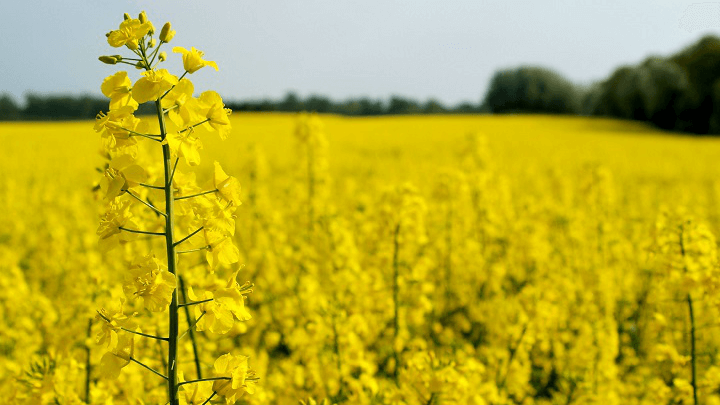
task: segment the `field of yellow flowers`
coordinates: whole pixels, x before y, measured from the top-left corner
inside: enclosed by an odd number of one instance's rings
[[[231,277],[254,284],[245,304],[251,319],[230,324],[230,330],[197,321],[197,311],[179,312],[180,344],[179,382],[211,375],[223,353],[246,357],[256,382],[253,393],[239,396],[238,404],[581,404],[720,404],[720,273],[715,236],[720,232],[720,140],[658,133],[640,124],[598,119],[533,116],[443,116],[356,118],[308,115],[232,114],[229,138],[203,137],[203,160],[197,167],[198,184],[212,179],[215,159],[242,184],[232,238],[239,251],[239,263],[216,262],[209,276],[203,251],[189,252],[178,257],[190,284],[190,300],[203,300],[202,292]],[[108,252],[98,244],[98,224],[105,211],[100,180],[105,163],[92,121],[63,123],[0,123],[0,402],[23,404],[166,404],[168,388],[154,370],[165,370],[167,346],[162,340],[134,339],[133,361],[112,372],[107,359],[107,322],[113,302],[124,302],[124,327],[153,336],[167,329],[167,315],[151,312],[141,299],[127,299],[128,257],[141,257],[154,241],[143,235]],[[208,387],[187,385],[179,403],[201,405],[207,397],[192,394]],[[133,207],[139,225],[150,221],[156,213]],[[206,403],[227,403],[217,397]]]

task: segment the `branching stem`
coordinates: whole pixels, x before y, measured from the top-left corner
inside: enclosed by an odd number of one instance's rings
[[[130,360],[150,371],[152,372],[158,376],[164,378],[162,379],[168,380],[168,377],[148,366],[143,363],[132,357],[130,357]]]
[[[137,230],[130,229],[122,227],[119,227],[119,229],[127,232],[134,233],[152,235],[160,236],[164,236],[167,235],[163,232],[153,232]]]
[[[176,201],[186,199],[192,198],[208,194],[214,193],[220,190],[216,189],[213,189],[215,190],[211,190],[195,194],[186,196],[176,197],[175,199]]]
[[[196,230],[187,236],[183,238],[179,241],[174,243],[173,246],[177,246],[179,245],[193,236],[205,228],[201,226],[201,227]]]

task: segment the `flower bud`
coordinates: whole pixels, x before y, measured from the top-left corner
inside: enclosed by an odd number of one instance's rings
[[[123,57],[120,55],[112,55],[112,57],[116,59],[119,62],[123,60]]]
[[[138,17],[141,23],[146,23],[148,21],[147,16],[145,11],[142,11],[139,15],[139,17]]]
[[[160,52],[158,57],[160,61],[165,61],[167,58],[167,54],[164,50],[163,52]]]
[[[100,56],[98,59],[103,63],[112,65],[117,64],[118,60],[113,56]]]
[[[175,31],[171,29],[171,24],[167,21],[162,28],[160,34],[160,40],[166,43],[170,42],[170,40],[174,37],[175,33]]]
[[[135,65],[136,69],[144,69],[146,65],[145,64],[144,62],[140,61],[138,61]]]
[[[124,20],[128,20],[132,18],[130,16],[128,13],[124,13]]]
[[[153,48],[156,44],[156,40],[155,38],[151,38],[150,42],[149,40],[148,46],[149,48]]]
[[[154,35],[155,31],[155,29],[154,25],[150,22],[148,22],[148,23],[150,27],[148,33],[150,36]]]

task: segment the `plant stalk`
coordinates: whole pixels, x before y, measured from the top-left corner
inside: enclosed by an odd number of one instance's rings
[[[164,189],[165,197],[165,202],[166,224],[165,231],[166,247],[168,271],[177,277],[175,246],[174,245],[174,192],[172,184],[173,164],[169,145],[166,143],[162,145],[165,179],[165,185]],[[168,399],[170,405],[178,405],[177,393],[178,355],[178,334],[179,330],[178,307],[178,300],[177,287],[173,292],[169,309],[168,358],[168,368],[167,372],[168,390]],[[161,140],[165,140],[167,133],[165,124],[165,120],[160,100],[155,101],[161,136]]]
[[[199,358],[198,351],[195,334],[192,326],[189,329],[189,334],[191,341],[194,355],[194,359],[196,368],[197,379],[202,379],[202,372]],[[186,318],[188,325],[192,325],[193,323],[188,303],[184,280],[182,277],[178,277],[179,282],[184,305],[183,306]]]

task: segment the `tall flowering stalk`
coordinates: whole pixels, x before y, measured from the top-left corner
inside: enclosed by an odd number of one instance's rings
[[[101,248],[106,252],[121,245],[136,255],[142,247],[128,244],[149,238],[149,252],[133,259],[128,266],[123,283],[124,297],[110,307],[98,311],[99,332],[96,339],[107,351],[101,360],[98,372],[106,377],[118,378],[121,369],[133,362],[166,381],[168,404],[203,404],[218,396],[224,397],[229,405],[246,392],[252,392],[257,379],[249,368],[247,357],[224,354],[214,362],[214,376],[202,378],[201,357],[191,332],[194,360],[184,361],[179,342],[193,330],[226,334],[236,322],[251,319],[244,302],[252,289],[251,283],[238,284],[236,271],[226,282],[214,279],[215,270],[239,262],[239,251],[232,241],[235,230],[234,212],[239,204],[240,186],[238,180],[226,174],[219,163],[215,162],[213,178],[206,189],[196,186],[194,173],[183,173],[177,168],[181,159],[190,167],[200,164],[201,130],[216,132],[224,140],[230,132],[229,109],[225,108],[220,96],[214,91],[203,92],[198,98],[193,97],[194,85],[185,77],[207,66],[219,69],[214,62],[203,60],[203,53],[194,48],[173,47],[172,52],[181,54],[184,72],[179,78],[158,66],[168,58],[160,48],[176,35],[169,23],[164,24],[157,40],[153,26],[143,11],[136,20],[126,14],[118,29],[107,34],[108,43],[115,48],[125,47],[133,53],[130,57],[116,55],[99,57],[100,61],[110,65],[127,64],[143,71],[140,79],[133,85],[126,71],[117,72],[104,80],[100,89],[110,100],[109,111],[98,115],[94,129],[101,134],[104,153],[108,160],[99,186],[108,205],[98,230]],[[137,353],[136,339],[151,339],[167,344],[166,356],[161,362],[167,371],[159,371]],[[133,115],[142,103],[154,103],[160,133],[151,133],[147,124]],[[204,254],[210,274],[198,274],[195,268],[189,267],[180,275],[179,256]],[[139,142],[154,143],[162,154],[162,164],[140,155]],[[179,365],[193,362],[197,379],[184,381]],[[145,319],[125,309],[141,303],[149,318]],[[185,284],[194,281],[206,289],[199,297]],[[181,333],[179,313],[184,310],[189,330]],[[166,333],[146,333],[141,330],[152,329],[152,324],[167,328]],[[154,313],[167,314],[166,321],[150,319]],[[183,303],[178,301],[178,285],[182,288]],[[161,259],[153,251],[165,249]],[[194,319],[190,314],[189,307],[194,307]]]

